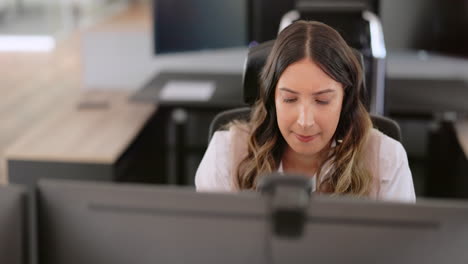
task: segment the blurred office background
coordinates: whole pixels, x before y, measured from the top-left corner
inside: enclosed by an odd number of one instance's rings
[[[154,1],[106,0],[0,0],[0,131],[1,178],[6,182],[8,178],[22,182],[28,173],[41,173],[55,169],[54,175],[81,173],[80,163],[87,168],[82,171],[98,176],[99,170],[92,171],[91,166],[107,164],[111,175],[105,179],[142,182],[192,185],[195,172],[206,148],[209,125],[216,112],[242,105],[241,100],[231,105],[222,104],[206,107],[202,104],[191,106],[157,102],[149,92],[147,100],[134,100],[135,93],[151,84],[160,72],[169,72],[174,79],[179,74],[197,73],[232,76],[231,83],[238,80],[238,90],[242,90],[242,69],[248,46],[276,33],[281,15],[294,7],[294,1],[193,1],[160,0],[161,8],[170,13],[158,13]],[[382,23],[387,54],[386,69],[385,115],[397,121],[401,127],[404,146],[408,154],[418,196],[433,197],[468,197],[468,168],[467,136],[468,89],[466,82],[468,71],[468,1],[416,0],[382,0],[377,2],[377,11]],[[198,17],[191,21],[207,28],[199,31],[207,36],[218,34],[211,42],[203,41],[197,46],[199,35],[182,34],[192,38],[168,40],[179,32],[180,16],[185,17],[183,6],[177,6],[178,2],[193,5],[200,3]],[[101,114],[113,108],[115,93],[126,100],[121,112]],[[254,4],[267,2],[268,8],[259,13],[252,12]],[[80,148],[94,140],[94,144],[81,155]],[[165,17],[166,24],[157,24],[155,16]],[[127,135],[113,134],[127,129]],[[263,20],[254,27],[252,20]],[[93,119],[93,112],[104,116]],[[99,144],[104,137],[109,145]],[[218,25],[218,29],[209,29],[213,24]],[[77,111],[81,114],[77,118],[72,111]],[[271,27],[261,28],[257,25],[267,25]],[[97,156],[95,160],[86,156]]]

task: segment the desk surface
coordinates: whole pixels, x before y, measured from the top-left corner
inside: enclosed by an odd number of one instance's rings
[[[440,113],[450,111],[464,113],[468,113],[468,105],[467,101],[468,95],[468,84],[465,80],[435,79],[392,79],[388,78],[386,84],[386,97],[387,108],[390,113],[429,114]]]
[[[449,56],[431,52],[417,51],[394,51],[388,53],[387,62],[387,76],[392,79],[417,79],[440,80],[468,80],[468,59],[454,56]]]
[[[132,98],[133,100],[141,102],[157,102],[159,106],[164,107],[162,106],[193,108],[201,109],[202,108],[234,108],[244,105],[242,94],[242,75],[233,73],[196,73],[170,72],[163,72],[159,74],[145,86],[134,94]],[[213,82],[215,85],[215,90],[211,98],[206,101],[182,100],[173,100],[169,101],[160,99],[159,94],[162,88],[170,81],[204,81]]]
[[[106,163],[114,163],[132,141],[150,117],[155,112],[156,106],[149,104],[141,104],[130,102],[126,92],[99,92],[95,91],[86,93],[80,100],[51,115],[45,120],[17,140],[5,151],[6,160],[24,160],[70,162]]]
[[[468,59],[445,56],[429,53],[419,52],[394,52],[388,54],[387,63],[386,100],[386,108],[390,113],[419,114],[430,114],[449,111],[468,113],[468,106],[467,102],[468,94]]]

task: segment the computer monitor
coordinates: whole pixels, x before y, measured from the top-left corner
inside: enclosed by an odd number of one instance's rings
[[[468,57],[468,24],[468,1],[464,0],[454,0],[450,1],[442,0],[409,1],[403,0],[395,0],[391,1],[382,1],[382,22],[387,48],[391,51],[414,51],[423,50],[441,54],[462,57]]]
[[[160,54],[189,51],[209,50],[216,49],[234,47],[247,47],[248,43],[248,4],[246,0],[156,0],[153,3],[153,26],[155,51],[156,55]]]
[[[249,27],[250,40],[260,43],[274,39],[276,39],[279,30],[282,17],[288,12],[294,9],[296,0],[251,0],[250,2],[249,15]]]
[[[340,198],[320,197],[312,199],[307,210],[307,220],[303,234],[298,238],[280,238],[272,232],[269,208],[266,198],[256,193],[222,194],[218,193],[195,193],[193,189],[178,189],[174,187],[162,187],[98,183],[60,182],[51,180],[39,182],[39,241],[40,263],[214,263],[413,263],[468,263],[466,244],[468,240],[468,205],[464,203],[422,202],[417,204],[387,203]]]
[[[25,213],[26,211],[26,194],[25,190],[18,186],[13,186],[4,186],[0,187],[0,263],[19,264],[26,263],[27,257],[27,251],[26,224],[27,222]]]
[[[468,253],[466,249],[468,241],[468,202],[458,201],[420,201],[416,204],[407,204],[346,199],[333,199],[329,197],[325,199],[315,198],[308,209],[308,215],[302,237],[296,240],[288,240],[272,237],[270,248],[276,263],[310,263],[311,258],[317,263],[377,263],[381,264],[400,263],[468,263]]]
[[[175,264],[190,263],[264,263],[263,249],[266,230],[265,212],[263,208],[263,201],[254,198],[250,195],[241,196],[218,194],[197,194],[191,188],[181,189],[174,187],[156,187],[152,186],[92,183],[65,181],[41,181],[39,185],[38,195],[39,235],[39,263],[56,264],[60,263],[75,264],[89,263],[138,264],[171,263]]]

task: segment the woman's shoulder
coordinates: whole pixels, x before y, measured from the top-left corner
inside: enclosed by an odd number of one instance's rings
[[[238,122],[240,123],[235,123],[231,125],[228,132],[230,139],[231,159],[235,169],[239,163],[245,158],[248,152],[248,143],[250,132],[249,125],[246,123],[242,123]]]
[[[372,150],[374,171],[377,176],[374,183],[377,184],[375,191],[377,191],[376,195],[377,199],[410,202],[415,202],[415,193],[413,183],[411,170],[410,170],[406,152],[402,144],[398,141],[390,137],[375,129],[372,129],[369,142]]]
[[[245,137],[249,135],[250,133],[250,124],[246,122],[242,121],[233,121],[229,126],[229,130],[227,130],[231,133],[234,133]]]
[[[216,131],[213,135],[203,158],[196,173],[195,180],[197,190],[202,191],[230,191],[234,190],[233,176],[239,163],[247,154],[247,148],[248,132],[247,127],[240,125],[232,125],[226,130],[222,130]]]
[[[247,144],[249,133],[249,129],[248,124],[242,123],[232,123],[227,129],[223,130],[219,130],[214,133],[210,142],[210,144],[214,144],[222,146],[230,147],[231,146]]]
[[[217,154],[215,158],[219,159],[221,158],[225,159],[227,164],[234,164],[247,152],[248,140],[248,130],[242,125],[232,125],[226,130],[219,130],[214,133],[209,144],[208,149],[210,149]]]
[[[398,141],[386,135],[380,131],[374,128],[372,128],[370,132],[369,141],[370,147],[374,153],[381,163],[400,163],[403,159],[407,159],[405,150],[402,144]]]

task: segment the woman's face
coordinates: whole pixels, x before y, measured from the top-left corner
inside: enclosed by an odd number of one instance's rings
[[[275,102],[278,126],[290,149],[294,152],[301,155],[313,157],[329,146],[338,124],[342,105],[344,89],[342,85],[331,78],[317,65],[308,58],[299,61],[288,66],[279,79],[275,92]]]

